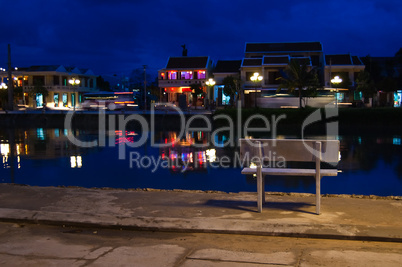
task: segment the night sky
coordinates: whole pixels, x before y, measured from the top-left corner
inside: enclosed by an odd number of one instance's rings
[[[277,42],[320,41],[323,45],[324,53],[350,53],[362,56],[393,56],[402,46],[402,0],[351,0],[267,1],[205,0],[201,1],[103,0],[0,0],[1,11],[0,67],[7,67],[7,44],[11,44],[13,66],[22,67],[33,65],[73,65],[83,68],[90,68],[98,75],[123,75],[146,64],[150,72],[155,72],[164,67],[169,56],[181,56],[181,45],[186,44],[189,56],[202,56],[209,55],[213,60],[224,59],[239,59],[243,57],[245,42]]]

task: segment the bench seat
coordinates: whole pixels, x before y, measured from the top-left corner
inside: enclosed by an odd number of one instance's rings
[[[315,176],[316,174],[316,170],[314,169],[298,169],[272,168],[261,168],[263,176],[264,175],[270,175],[283,176],[287,175],[292,176],[292,175],[297,176]],[[337,176],[339,170],[335,169],[320,169],[320,173],[321,177],[326,176]],[[243,168],[241,172],[242,174],[247,175],[257,174],[257,168]]]

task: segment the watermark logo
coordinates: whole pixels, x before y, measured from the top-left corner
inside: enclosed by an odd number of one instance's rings
[[[69,111],[65,118],[64,126],[70,133],[68,137],[69,141],[79,147],[87,148],[96,147],[117,147],[119,160],[128,160],[130,168],[142,168],[149,169],[154,172],[161,168],[178,168],[182,171],[208,166],[213,168],[242,167],[246,164],[260,160],[260,164],[267,167],[275,167],[280,168],[285,166],[286,159],[274,154],[269,154],[259,159],[252,155],[248,155],[246,159],[242,159],[237,149],[240,137],[245,137],[250,146],[256,146],[252,134],[258,133],[272,140],[270,146],[275,146],[279,127],[286,124],[287,114],[271,115],[269,118],[261,114],[253,114],[243,121],[241,105],[239,103],[235,119],[226,114],[207,115],[203,114],[192,114],[186,113],[176,106],[169,103],[164,103],[165,111],[157,110],[153,104],[149,113],[145,115],[140,112],[132,114],[121,114],[107,113],[103,108],[98,111],[98,140],[86,141],[82,140],[72,134],[72,123],[76,114],[74,111]],[[300,135],[306,149],[313,155],[325,161],[327,150],[317,151],[305,137],[305,130],[315,123],[326,122],[326,134],[322,140],[335,140],[338,135],[338,109],[328,105],[321,109],[314,110],[301,124]],[[167,113],[175,114],[178,131],[173,135],[161,142],[155,135],[156,117]],[[157,156],[153,155],[143,155],[135,150],[144,146],[148,146],[159,149],[163,154]],[[235,150],[234,154],[230,156],[216,156],[216,150],[228,148]],[[209,135],[203,142],[192,141],[191,134]],[[135,135],[128,135],[128,127],[131,123],[137,125]],[[195,121],[203,121],[202,126],[196,126]],[[215,122],[219,122],[223,126],[214,128]],[[177,151],[173,149],[181,146],[183,151]],[[220,140],[221,136],[225,136],[224,140]]]

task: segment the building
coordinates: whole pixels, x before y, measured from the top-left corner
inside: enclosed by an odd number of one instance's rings
[[[18,104],[23,104],[35,108],[45,106],[55,108],[70,108],[75,106],[79,106],[82,101],[82,96],[84,93],[97,91],[96,76],[91,70],[74,67],[67,67],[60,65],[47,65],[43,66],[33,66],[25,68],[18,68],[12,72],[15,87],[22,87],[23,91],[23,95],[22,99],[18,99]],[[2,72],[0,75],[1,83],[8,84],[7,72]],[[46,97],[37,89],[41,88],[49,93]],[[76,82],[71,84],[69,80],[73,80]]]
[[[211,96],[206,94],[208,92],[206,83],[211,76],[212,65],[212,61],[208,56],[192,57],[183,56],[181,57],[169,57],[168,61],[165,67],[158,71],[158,86],[163,89],[165,97],[165,101],[179,105],[179,103],[179,102],[194,105],[195,99],[193,99],[191,87],[192,84],[199,84],[203,90],[207,99],[211,99]],[[197,101],[200,102],[197,106],[201,105],[202,99],[205,96],[197,95]],[[183,104],[180,104],[181,108]]]
[[[353,56],[349,54],[338,54],[334,55],[328,54],[325,57],[325,67],[324,74],[325,88],[336,92],[336,96],[338,103],[345,104],[350,104],[355,101],[361,101],[361,94],[355,91],[356,85],[356,81],[360,72],[364,70],[365,66],[361,60],[359,56]],[[338,85],[331,84],[331,80],[336,76],[338,76],[342,79],[342,83]]]
[[[213,72],[214,79],[216,83],[214,87],[214,95],[213,99],[217,104],[218,106],[225,105],[229,105],[230,97],[225,95],[223,92],[223,81],[226,77],[231,76],[237,79],[240,79],[240,69],[242,60],[218,60],[214,69]]]
[[[324,56],[321,42],[292,42],[290,43],[246,43],[245,48],[245,57],[243,58],[240,70],[241,74],[241,78],[244,83],[245,106],[248,107],[256,106],[269,107],[275,100],[271,98],[276,95],[276,92],[280,83],[279,77],[282,77],[286,68],[291,61],[296,59],[301,62],[305,62],[309,68],[316,68],[322,71],[324,64]],[[261,81],[252,82],[251,78],[256,72],[257,74],[262,77]],[[287,105],[286,103],[282,104],[278,103],[279,106]]]

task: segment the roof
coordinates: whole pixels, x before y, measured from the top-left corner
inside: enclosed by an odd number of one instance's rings
[[[352,56],[349,54],[340,54],[336,55],[325,55],[326,66],[327,65],[364,65],[358,56]]]
[[[61,67],[63,66],[59,65],[35,65],[33,66],[32,66],[24,68],[19,68],[19,70],[34,72],[37,71],[37,72],[50,71],[56,71]]]
[[[298,61],[300,65],[305,64],[308,66],[312,64],[311,63],[310,57],[292,57],[291,60],[294,61]]]
[[[287,65],[289,62],[289,56],[265,56],[263,60],[263,64],[266,65]]]
[[[261,66],[262,64],[262,58],[244,58],[242,63],[242,67],[247,66]]]
[[[67,67],[66,67],[62,65],[33,65],[35,66],[25,67],[20,67],[19,66],[18,71],[32,72],[54,72],[71,73],[95,76],[95,74],[89,69],[77,69],[79,68],[73,66]]]
[[[216,73],[230,73],[239,72],[239,70],[241,66],[242,60],[218,60],[214,71]]]
[[[206,57],[170,57],[166,66],[166,69],[174,69],[195,68],[207,68],[209,57],[204,56]]]
[[[360,58],[361,57],[356,56],[352,56],[352,60],[354,65],[364,65]]]
[[[294,42],[290,43],[246,43],[245,53],[267,53],[288,52],[322,52],[322,44],[319,42]]]

